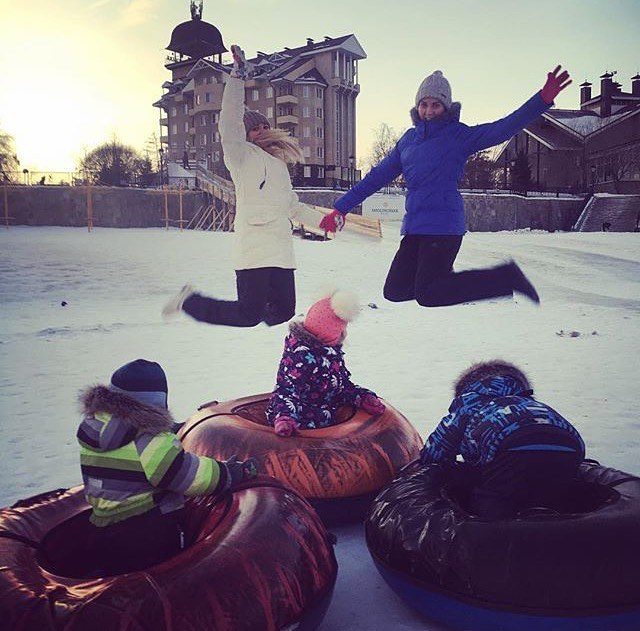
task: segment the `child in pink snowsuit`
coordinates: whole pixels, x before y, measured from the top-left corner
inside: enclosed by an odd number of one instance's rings
[[[311,306],[303,322],[290,323],[290,331],[285,340],[284,350],[278,371],[276,384],[266,411],[268,421],[279,436],[291,436],[298,428],[314,429],[336,424],[336,412],[342,405],[353,405],[373,414],[381,414],[386,407],[373,391],[356,385],[350,379],[350,373],[346,368],[342,344],[346,336],[346,326],[358,313],[357,297],[351,292],[338,290],[330,292]]]

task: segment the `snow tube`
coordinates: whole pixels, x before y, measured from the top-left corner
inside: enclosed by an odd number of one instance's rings
[[[330,537],[315,512],[305,500],[273,479],[262,476],[218,497],[206,496],[187,500],[186,548],[177,555],[142,571],[107,577],[81,578],[92,574],[90,560],[82,551],[82,541],[86,539],[89,511],[80,487],[49,492],[0,511],[0,618],[5,629],[27,631],[38,630],[164,631],[180,629],[196,629],[274,631],[289,629],[315,629],[321,622],[331,598],[336,577],[337,566]]]
[[[419,434],[402,414],[386,402],[386,411],[380,415],[373,415],[348,406],[339,411],[340,424],[325,428],[301,431],[295,436],[286,438],[278,437],[267,423],[265,413],[270,396],[266,393],[220,403],[216,401],[205,404],[187,420],[179,434],[185,450],[223,460],[236,453],[240,459],[256,457],[263,472],[281,481],[308,499],[328,526],[362,519],[375,495],[394,478],[402,467],[417,457],[422,444]]]
[[[447,468],[412,463],[375,500],[365,521],[367,546],[382,576],[401,597],[428,617],[456,629],[483,631],[633,631],[640,629],[640,546],[636,543],[640,532],[640,478],[585,460],[567,503],[556,512],[539,507],[508,520],[488,521],[469,515],[463,507],[470,484],[463,465]]]

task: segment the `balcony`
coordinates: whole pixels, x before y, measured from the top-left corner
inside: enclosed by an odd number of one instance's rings
[[[278,126],[286,124],[299,125],[299,117],[295,115],[284,115],[277,117],[277,124]]]
[[[168,126],[168,118],[166,117],[161,117],[160,120],[160,125],[163,126]]]
[[[282,95],[276,97],[276,105],[289,104],[293,104],[297,105],[299,101],[297,96],[290,94]]]

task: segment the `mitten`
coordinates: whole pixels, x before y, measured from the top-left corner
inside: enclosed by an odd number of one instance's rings
[[[274,426],[275,432],[278,436],[287,437],[295,434],[297,429],[299,425],[293,418],[286,416],[279,416],[275,421]]]
[[[319,227],[328,232],[336,232],[342,230],[345,222],[344,215],[338,210],[334,209],[330,214],[324,216],[320,222]]]
[[[365,394],[362,398],[360,407],[366,412],[373,415],[378,414],[382,414],[386,408],[384,404],[378,397],[373,394]]]
[[[233,68],[231,72],[231,76],[236,78],[247,79],[251,73],[253,68],[252,64],[246,62],[244,51],[239,46],[234,44],[235,45],[231,45],[231,50],[233,58]]]
[[[553,71],[548,73],[546,82],[541,91],[541,98],[548,104],[552,104],[557,95],[572,82],[567,71],[563,71],[559,74],[561,67],[559,64]]]
[[[227,479],[225,490],[236,485],[245,480],[250,479],[256,476],[258,471],[257,466],[257,460],[254,458],[250,458],[245,461],[239,461],[236,455],[232,455],[228,460],[220,463],[226,467]]]

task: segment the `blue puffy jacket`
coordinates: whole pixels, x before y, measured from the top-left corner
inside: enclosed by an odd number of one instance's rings
[[[469,156],[479,151],[506,141],[550,108],[538,92],[518,109],[504,118],[494,122],[469,127],[459,121],[460,103],[454,103],[450,109],[436,119],[429,121],[418,119],[416,110],[412,110],[415,127],[407,131],[389,154],[347,193],[338,199],[334,207],[344,214],[403,173],[408,189],[405,205],[406,210],[401,234],[460,235],[465,233],[465,219],[463,201],[457,189],[457,182],[462,176],[465,164]]]
[[[554,450],[554,440],[566,437],[559,444],[573,443],[575,449],[584,457],[584,441],[570,422],[549,406],[534,399],[529,391],[525,391],[519,381],[510,376],[497,376],[483,379],[470,384],[462,394],[454,399],[447,414],[427,439],[421,453],[422,463],[452,464],[459,453],[466,462],[473,465],[484,465],[493,460],[504,440],[521,431],[531,443],[528,448]],[[544,437],[544,445],[536,445],[536,437]],[[554,431],[549,445],[549,431],[552,427]]]

